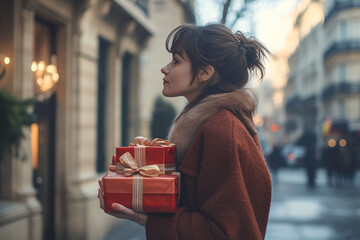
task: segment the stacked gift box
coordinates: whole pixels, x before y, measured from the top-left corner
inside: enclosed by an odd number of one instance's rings
[[[129,146],[116,148],[116,153],[113,157],[112,165],[109,170],[103,178],[104,191],[105,211],[112,211],[111,207],[112,203],[119,203],[136,211],[143,212],[166,212],[175,213],[177,209],[177,205],[179,192],[179,173],[175,172],[176,149],[175,145],[168,142],[168,141],[157,138],[151,141],[143,137],[136,137],[134,143],[130,143]]]

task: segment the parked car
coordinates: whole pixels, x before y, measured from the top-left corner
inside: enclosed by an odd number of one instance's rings
[[[291,144],[293,143],[288,143],[283,146],[281,154],[285,159],[287,166],[292,167],[301,166],[303,163],[303,159],[305,156],[306,152],[306,148],[302,146]]]

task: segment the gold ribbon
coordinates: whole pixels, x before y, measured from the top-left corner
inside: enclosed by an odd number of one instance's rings
[[[137,174],[133,176],[133,182],[132,201],[132,209],[139,212],[144,212],[143,207],[143,177]]]
[[[150,142],[147,138],[142,136],[137,136],[139,137],[135,137],[134,142],[135,143],[130,143],[129,146],[167,146],[172,145],[169,141],[159,138],[155,138]]]
[[[155,177],[159,175],[160,171],[159,166],[155,164],[151,165],[146,165],[145,152],[145,146],[168,146],[173,145],[169,141],[158,138],[153,139],[151,142],[146,138],[141,136],[135,137],[134,143],[130,143],[129,146],[138,146],[134,151],[135,158],[128,152],[125,153],[120,157],[119,162],[116,162],[116,173],[122,173],[126,176],[130,176],[133,175],[133,180],[132,203],[132,208],[136,211],[143,212],[143,176],[148,177]],[[164,171],[168,169],[165,168],[166,164],[163,164]],[[173,170],[170,166],[169,169]]]
[[[151,141],[150,142],[148,138],[142,136],[139,136],[135,137],[134,142],[129,144],[129,146],[134,146],[134,156],[135,160],[138,164],[139,168],[146,165],[146,157],[145,148],[151,146],[160,146],[164,147],[167,146],[171,146],[175,145],[166,140],[159,138],[155,138]],[[175,165],[173,164],[155,164],[159,167],[160,171],[160,174],[163,174],[175,171]],[[122,165],[117,164],[119,165],[116,165],[118,170],[116,171],[119,173],[124,173],[124,171]]]
[[[118,164],[117,162],[117,166],[120,172],[124,173],[125,176],[130,176],[135,173],[138,173],[143,176],[150,177],[155,177],[159,175],[160,171],[159,167],[156,164],[144,166],[140,166],[129,152],[125,152],[120,158],[120,163]]]

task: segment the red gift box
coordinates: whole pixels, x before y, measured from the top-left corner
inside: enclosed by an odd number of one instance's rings
[[[156,164],[160,169],[160,174],[170,174],[175,171],[176,151],[176,145],[162,146],[146,146],[138,145],[140,146],[116,147],[116,156],[115,163],[120,162],[119,159],[124,153],[129,152],[134,158],[140,167],[142,166]]]
[[[114,211],[111,207],[112,203],[119,203],[136,211],[143,212],[161,212],[176,213],[177,209],[178,194],[179,188],[179,174],[176,172],[170,175],[160,175],[156,177],[143,177],[139,174],[135,174],[131,176],[127,176],[109,171],[103,178],[104,191],[105,211]]]

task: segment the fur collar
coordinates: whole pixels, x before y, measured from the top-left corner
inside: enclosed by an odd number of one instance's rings
[[[188,111],[179,115],[171,127],[168,138],[171,142],[176,144],[177,150],[177,165],[179,166],[190,146],[196,134],[207,119],[214,114],[222,110],[228,110],[244,123],[250,134],[256,134],[256,129],[252,120],[252,115],[255,110],[256,103],[255,102],[247,91],[242,89],[227,93],[211,95],[206,97]]]

